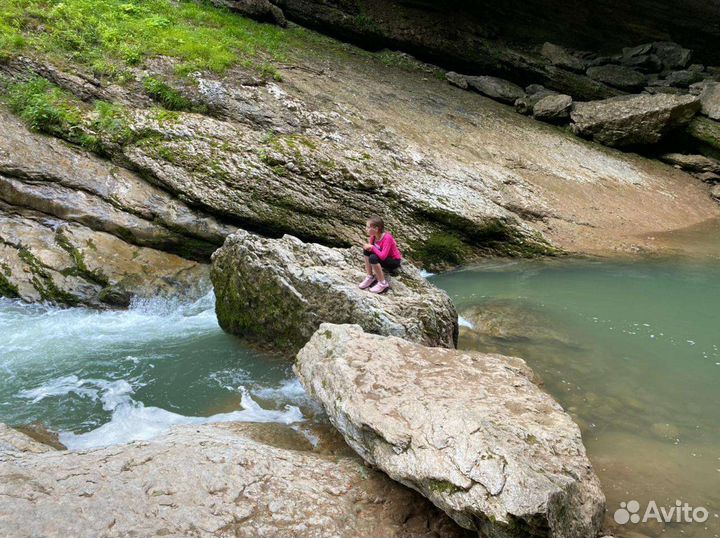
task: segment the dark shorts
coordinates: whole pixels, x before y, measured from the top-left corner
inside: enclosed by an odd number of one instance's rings
[[[378,256],[374,253],[368,251],[364,251],[364,255],[369,258],[369,262],[372,264],[380,264],[383,268],[391,271],[399,268],[401,264],[401,259],[388,258],[384,260],[380,260]]]

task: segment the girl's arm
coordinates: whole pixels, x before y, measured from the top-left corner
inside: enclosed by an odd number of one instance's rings
[[[373,252],[377,255],[379,259],[384,261],[389,255],[392,249],[392,245],[393,241],[392,236],[387,235],[383,238],[382,245],[382,249],[378,248],[376,244],[373,245]]]

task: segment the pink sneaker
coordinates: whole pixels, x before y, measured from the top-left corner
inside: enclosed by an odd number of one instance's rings
[[[389,284],[385,281],[381,282],[377,282],[373,287],[371,287],[369,291],[373,293],[379,294],[383,293],[389,289]]]
[[[376,282],[376,278],[372,275],[368,275],[359,285],[360,290],[361,289],[365,289],[369,287],[375,283]]]

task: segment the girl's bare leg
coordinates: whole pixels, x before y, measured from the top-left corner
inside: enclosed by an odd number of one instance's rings
[[[373,272],[368,256],[364,256],[364,260],[365,264],[366,272],[369,276],[372,276]]]
[[[376,278],[379,282],[381,282],[385,280],[384,273],[381,265],[379,264],[373,264],[372,267],[373,270]]]

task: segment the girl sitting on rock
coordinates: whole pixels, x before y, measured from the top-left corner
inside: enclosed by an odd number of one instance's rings
[[[358,285],[362,289],[368,289],[373,293],[383,293],[390,287],[385,277],[383,269],[392,271],[400,267],[402,256],[392,235],[384,230],[384,222],[379,216],[373,216],[367,221],[366,230],[370,241],[364,245],[365,267],[368,276]]]

